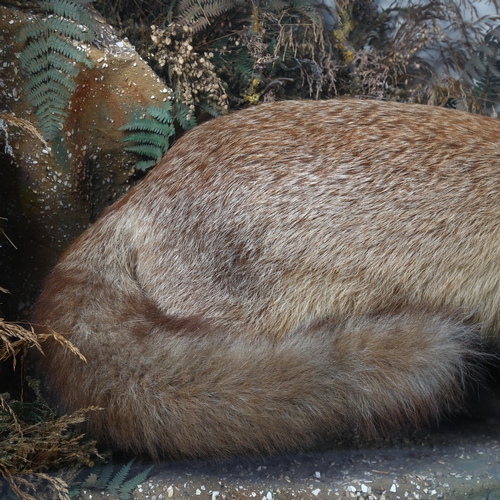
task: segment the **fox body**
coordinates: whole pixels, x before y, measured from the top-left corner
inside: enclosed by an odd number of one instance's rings
[[[66,411],[94,405],[105,409],[88,415],[88,431],[116,447],[159,457],[200,457],[301,450],[354,429],[370,434],[400,426],[419,425],[459,406],[465,380],[480,337],[496,337],[500,324],[500,123],[492,119],[435,107],[355,100],[269,103],[202,124],[179,140],[147,178],[113,206],[69,248],[50,275],[36,307],[33,322],[38,332],[50,328],[66,335],[87,358],[86,364],[53,341],[38,364],[54,397]]]

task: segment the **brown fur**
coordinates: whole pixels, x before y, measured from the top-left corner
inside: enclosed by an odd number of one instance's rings
[[[98,222],[74,243],[54,269],[39,300],[33,321],[67,334],[88,359],[87,365],[59,346],[51,344],[41,364],[51,391],[66,410],[97,404],[106,410],[89,415],[89,430],[117,447],[158,457],[199,457],[305,449],[325,438],[341,435],[355,427],[366,433],[408,424],[418,425],[458,406],[479,329],[487,336],[496,336],[500,322],[500,123],[492,119],[430,107],[366,101],[337,100],[326,102],[284,102],[259,106],[201,125],[181,139],[142,183],[105,213]]]

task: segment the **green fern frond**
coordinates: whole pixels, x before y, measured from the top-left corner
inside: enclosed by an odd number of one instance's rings
[[[193,33],[197,33],[210,24],[210,20],[220,16],[226,12],[234,8],[236,4],[235,0],[181,0],[177,7],[178,18],[177,22],[182,25],[190,26],[193,30]]]
[[[47,120],[50,115],[54,115],[54,119],[58,116],[62,117],[62,121],[64,122],[64,119],[68,117],[68,113],[64,109],[64,105],[66,101],[61,99],[58,103],[57,99],[60,99],[57,95],[53,95],[46,99],[38,108],[36,113],[39,119]]]
[[[150,466],[127,480],[130,471],[135,459],[133,459],[120,468],[111,479],[110,479],[116,467],[111,463],[103,467],[95,467],[91,469],[85,481],[73,484],[70,493],[70,497],[74,498],[80,495],[82,488],[91,488],[97,490],[101,490],[102,494],[106,492],[122,500],[130,499],[134,489],[146,479],[155,466]]]
[[[56,107],[60,105],[65,107],[71,96],[71,92],[63,86],[55,82],[45,81],[29,94],[29,99],[34,105],[38,107],[50,100],[53,100]]]
[[[48,27],[46,23],[36,19],[31,23],[23,25],[19,31],[16,35],[16,40],[19,42],[24,42],[31,38],[37,38],[42,35],[48,32]]]
[[[83,31],[80,26],[80,25],[69,21],[63,18],[48,18],[47,22],[49,29],[63,36],[81,41],[91,41],[94,36],[93,30],[89,30]]]
[[[136,164],[136,169],[144,171],[154,165],[165,153],[168,149],[170,139],[175,133],[171,111],[173,106],[167,101],[163,107],[151,106],[146,112],[146,116],[138,119],[135,119],[121,127],[120,130],[132,131],[137,132],[123,139],[124,142],[132,142],[136,144],[123,148],[126,150],[148,158],[146,161],[141,161]]]
[[[65,121],[67,117],[67,114],[56,108],[52,108],[48,107],[44,113],[37,113],[37,117],[38,117],[41,124],[40,127],[40,131],[43,137],[54,137],[60,132],[64,125]],[[42,119],[45,121],[40,121]]]
[[[44,35],[48,36],[49,31],[56,32],[60,35],[81,41],[87,41],[91,40],[89,31],[82,31],[81,27],[77,24],[69,21],[63,18],[57,18],[51,17],[42,23],[38,21],[31,24],[27,24],[22,27],[17,36],[18,41],[23,42],[31,38],[36,38]]]
[[[112,474],[114,469],[114,466],[111,462],[103,467],[94,468],[93,473],[98,476],[94,486],[99,489],[105,489],[109,483]]]
[[[200,106],[202,110],[214,117],[220,116],[220,113],[215,109],[207,103],[203,102]]]
[[[163,148],[165,141],[165,137],[154,133],[141,132],[136,134],[133,134],[123,139],[124,142],[136,142],[144,144],[148,144],[156,146],[160,148]]]
[[[229,67],[231,73],[235,73],[246,79],[253,76],[254,72],[254,65],[255,61],[249,51],[247,46],[238,47],[236,48],[226,49],[223,47],[227,47],[230,37],[228,36],[220,39],[214,46],[215,55],[214,62],[218,67]],[[272,56],[275,53],[270,52]]]
[[[157,134],[170,135],[171,130],[172,128],[171,124],[166,124],[154,119],[150,118],[138,118],[140,119],[135,119],[121,127],[120,126],[120,130],[132,131],[136,131],[151,132]]]
[[[41,39],[34,39],[24,48],[19,57],[19,60],[21,68],[28,73],[36,73],[38,70],[38,64],[36,68],[32,68],[32,64],[34,61],[38,61],[40,57],[43,57],[43,62],[46,63],[45,59],[48,52],[48,46],[46,37]]]
[[[255,60],[250,53],[247,47],[244,47],[238,51],[237,56],[235,60],[236,68],[239,73],[248,77],[253,76],[255,72],[254,69]]]
[[[89,68],[93,67],[93,62],[89,59],[84,51],[74,46],[70,43],[64,38],[62,38],[53,32],[48,38],[48,48],[50,52],[60,53],[69,59],[75,61],[80,62],[86,64]]]
[[[47,139],[53,139],[63,127],[67,113],[63,111],[66,107],[76,87],[74,79],[80,72],[75,63],[82,63],[91,68],[93,64],[84,51],[75,46],[72,42],[90,41],[95,37],[94,22],[89,12],[84,6],[90,0],[42,0],[40,3],[47,16],[23,27],[17,35],[18,40],[28,42],[19,57],[21,69],[29,76],[25,85],[26,95],[31,104],[37,108],[36,112],[43,135]]]
[[[477,102],[480,102],[484,111],[500,103],[500,24],[487,33],[484,39],[484,43],[479,46],[476,52],[467,63],[461,76],[463,81],[472,87],[472,94]]]
[[[175,118],[179,123],[184,130],[189,130],[195,127],[197,123],[194,115],[191,111],[189,107],[181,102],[175,102],[173,107],[173,111],[175,115]]]
[[[156,165],[157,161],[155,160],[140,160],[142,161],[138,161],[135,165],[136,170],[143,172],[145,172]]]
[[[64,125],[65,120],[55,116],[51,118],[49,122],[48,118],[45,124],[40,125],[40,131],[43,137],[55,137],[62,129]]]
[[[171,103],[167,101],[162,108],[156,106],[152,106],[148,109],[148,113],[154,118],[159,121],[163,123],[172,123],[173,119],[172,114],[172,107]]]
[[[49,68],[49,70],[41,72],[33,76],[25,85],[25,91],[33,96],[40,91],[41,86],[45,83],[51,83],[55,82],[65,89],[69,92],[68,99],[76,89],[76,85],[73,80],[60,71],[54,68]]]
[[[124,483],[125,479],[128,474],[133,463],[136,459],[132,459],[126,464],[122,466],[119,470],[113,477],[108,486],[108,490],[113,494],[118,497],[120,497],[118,491]]]
[[[72,77],[78,76],[79,70],[76,66],[76,61],[72,61],[64,58],[58,57],[59,56],[55,53],[50,52],[48,55],[48,59],[50,66],[56,69],[61,71],[63,73]]]
[[[123,498],[131,495],[132,491],[136,489],[138,485],[144,482],[147,478],[150,472],[153,470],[154,466],[151,466],[146,469],[127,481],[120,487],[118,491],[119,495],[119,498]]]
[[[144,171],[153,166],[165,154],[169,147],[170,143],[170,138],[175,135],[174,119],[185,129],[189,129],[196,125],[196,120],[190,111],[189,107],[176,101],[172,102],[167,101],[162,107],[152,106],[147,109],[144,117],[132,120],[120,128],[120,130],[130,131],[135,133],[123,139],[124,142],[135,143],[123,149],[149,158],[139,162],[135,165],[136,169]]]
[[[86,3],[92,3],[90,2],[82,2],[78,0],[42,0],[41,3],[44,9],[48,12],[52,12],[56,15],[73,21],[78,24],[85,26],[88,31],[88,41],[92,40],[95,36],[94,21],[88,10],[81,4]]]
[[[129,146],[123,148],[127,151],[135,153],[139,155],[146,156],[154,159],[156,162],[162,158],[163,154],[163,148],[159,147],[149,144],[139,144],[141,145]]]
[[[488,32],[484,39],[484,43],[479,46],[476,52],[467,63],[462,74],[462,79],[468,83],[474,86],[477,81],[487,78],[489,72],[498,73],[496,66],[498,59],[500,44],[500,26],[497,26]]]
[[[23,60],[22,56],[27,54],[23,51],[20,57],[20,64],[21,68],[25,70],[27,74],[28,73],[32,74],[36,74],[47,67],[47,59],[45,53],[40,57],[31,59],[30,61],[25,63],[24,58]]]
[[[68,116],[68,114],[65,110],[67,99],[55,93],[47,92],[36,101],[37,111],[36,109],[36,114],[39,120],[48,119],[52,116],[60,122],[65,120]],[[58,116],[61,118],[56,118]]]

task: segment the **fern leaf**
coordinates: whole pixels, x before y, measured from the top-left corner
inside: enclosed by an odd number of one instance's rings
[[[183,16],[185,15],[187,11],[191,10],[193,7],[198,5],[198,0],[180,0],[177,5],[177,12],[179,16]]]
[[[16,40],[19,42],[24,42],[31,38],[35,39],[44,34],[48,35],[48,27],[46,23],[36,19],[32,23],[23,25],[19,32],[16,35]]]
[[[87,22],[91,23],[93,28],[94,22],[92,18],[85,9],[80,8],[80,13],[75,16],[78,18],[71,21],[64,17],[51,17],[42,21],[37,19],[32,23],[24,25],[16,36],[16,38],[19,42],[23,42],[31,38],[35,39],[40,36],[45,34],[47,38],[50,31],[56,32],[63,36],[82,41],[91,41],[95,35],[94,30],[87,27]],[[52,7],[48,7],[48,11],[53,11]],[[58,0],[56,4],[61,3]]]
[[[40,3],[45,12],[54,14],[44,19],[38,19],[33,23],[22,28],[16,37],[21,41],[28,41],[20,56],[20,66],[29,76],[25,89],[29,101],[37,108],[36,113],[39,119],[40,125],[46,139],[52,139],[62,127],[67,114],[63,111],[76,88],[74,80],[79,71],[74,63],[82,63],[92,69],[93,64],[84,51],[73,45],[72,41],[91,41],[94,37],[94,21],[87,9],[83,6],[89,0],[42,0]]]
[[[234,8],[236,4],[235,0],[181,0],[178,5],[177,9],[178,17],[178,22],[182,25],[188,25],[193,29],[193,33],[196,33],[200,31],[209,24],[210,19],[217,17]]]
[[[172,123],[173,119],[172,114],[172,106],[170,102],[166,102],[162,108],[154,106],[148,107],[147,113],[157,120],[163,123]]]
[[[133,120],[119,128],[122,130],[138,132],[123,139],[124,142],[132,142],[136,144],[125,147],[125,150],[154,159],[136,163],[136,169],[144,171],[154,165],[164,154],[168,150],[170,137],[175,135],[173,104],[167,101],[162,107],[152,106],[147,109],[145,117]]]
[[[498,52],[498,48],[491,45],[493,44],[490,43],[486,43],[480,46],[481,55],[480,59],[485,60],[492,60],[492,58],[495,58]]]
[[[500,77],[500,72],[496,64],[490,64],[488,68],[489,71],[492,76],[498,78]]]
[[[205,17],[200,17],[195,21],[193,21],[189,23],[189,25],[193,31],[194,34],[198,33],[203,30],[210,24],[208,19]]]
[[[47,42],[48,44],[48,49],[53,52],[59,53],[72,60],[86,64],[89,67],[93,67],[93,64],[91,60],[89,60],[85,52],[69,43],[67,40],[53,33],[49,35]]]
[[[71,92],[69,91],[63,86],[54,82],[44,82],[28,94],[28,99],[34,106],[40,106],[48,100],[55,100],[53,101],[60,104],[64,107],[66,106],[71,96]]]
[[[57,15],[74,21],[85,26],[89,29],[89,36],[94,36],[94,20],[86,9],[79,3],[69,0],[42,0],[41,4],[47,12],[52,12]]]
[[[254,75],[254,64],[255,62],[247,47],[244,47],[238,51],[238,56],[236,60],[236,68],[239,73],[243,75],[250,76]]]
[[[40,130],[43,137],[53,138],[58,135],[63,128],[65,119],[55,116],[49,120],[45,120],[44,122],[40,124]]]
[[[484,43],[479,46],[476,52],[467,63],[462,74],[461,78],[472,87],[473,95],[484,103],[484,107],[486,108],[497,102],[500,91],[500,63],[499,59],[500,39],[500,24],[487,33],[484,39]]]
[[[163,149],[159,147],[149,144],[139,144],[141,145],[129,146],[123,148],[127,151],[152,158],[157,161],[163,156]]]
[[[19,61],[22,70],[26,71],[28,73],[33,73],[37,71],[31,68],[32,61],[36,60],[40,57],[46,57],[48,53],[48,46],[46,38],[41,38],[43,39],[34,40],[29,43],[20,54]]]
[[[496,26],[490,30],[486,36],[488,36],[495,37],[500,44],[500,25],[498,25]]]
[[[76,89],[76,85],[74,81],[70,78],[65,75],[60,71],[53,68],[51,68],[47,71],[47,75],[50,81],[55,82],[66,88],[72,94]]]
[[[108,484],[114,469],[114,464],[110,463],[103,467],[102,471],[99,471],[95,473],[98,474],[98,478],[95,484],[95,488],[102,489],[106,488]]]
[[[154,468],[154,466],[151,466],[146,469],[138,474],[127,481],[119,488],[118,493],[119,498],[123,498],[128,497],[137,486],[146,480],[149,474]]]
[[[463,76],[467,77],[469,81],[473,86],[475,80],[481,80],[487,72],[487,68],[486,66],[477,55],[474,55],[465,67]]]
[[[205,102],[200,105],[201,109],[209,114],[214,117],[220,116],[220,113],[214,108]]]
[[[58,70],[50,67],[47,71],[43,71],[35,75],[26,83],[25,87],[25,91],[30,95],[34,95],[36,92],[38,87],[48,82],[56,82],[60,85],[65,88],[69,91],[68,100],[71,95],[76,89],[76,85],[74,81],[68,77]]]
[[[46,70],[49,64],[48,63],[47,55],[45,54],[40,57],[35,58],[28,60],[25,62],[21,62],[21,68],[27,73],[33,75],[43,70]],[[25,54],[23,52],[21,55]]]
[[[63,121],[68,116],[68,112],[64,111],[64,107],[61,106],[54,102],[54,98],[44,103],[37,109],[36,113],[40,121],[41,120],[47,120],[52,117],[57,118],[55,117],[60,116]]]
[[[175,117],[179,123],[185,130],[189,130],[195,126],[196,126],[196,119],[194,115],[188,106],[180,102],[176,102],[174,106]]]
[[[123,483],[135,459],[131,459],[127,464],[123,465],[120,469],[114,476],[110,482],[109,481],[108,490],[114,495],[119,497],[118,490]]]
[[[144,172],[156,165],[157,161],[155,160],[141,160],[135,164],[135,169]]]
[[[63,73],[72,77],[76,77],[80,70],[76,67],[75,62],[71,62],[71,61],[65,58],[59,57],[56,53],[50,52],[48,55],[48,61],[50,65],[54,68],[59,70],[63,72]]]
[[[168,147],[168,138],[158,134],[150,133],[136,133],[138,134],[133,134],[123,139],[124,142],[136,142],[146,144],[150,144],[166,150]],[[174,132],[174,130],[171,131]]]
[[[161,123],[156,120],[144,118],[140,119],[135,119],[119,128],[121,130],[132,131],[136,131],[150,132],[158,134],[162,134],[166,135],[169,133],[171,126],[168,124]]]
[[[82,29],[80,25],[63,18],[48,18],[47,21],[48,28],[52,31],[56,32],[61,35],[74,39],[81,41],[87,41],[93,38],[92,34],[89,30],[85,31]]]
[[[211,18],[218,17],[234,7],[236,3],[232,0],[214,0],[206,2],[203,8],[203,12],[206,17]]]

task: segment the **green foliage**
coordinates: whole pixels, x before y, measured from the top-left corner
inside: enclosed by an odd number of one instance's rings
[[[174,100],[173,109],[175,119],[180,125],[184,130],[190,130],[197,125],[196,118],[188,106],[177,100]],[[211,109],[210,114],[213,114],[214,116],[218,116],[218,114],[213,108],[206,104],[205,108],[206,110]]]
[[[177,22],[181,25],[190,27],[196,33],[201,31],[210,25],[211,20],[218,17],[235,7],[237,1],[233,0],[179,0],[176,10],[177,14]]]
[[[230,72],[234,72],[240,75],[242,80],[249,82],[254,73],[254,59],[246,46],[233,47],[230,49],[224,48],[228,46],[230,37],[225,37],[217,42],[214,47],[215,51],[214,63],[220,68]]]
[[[28,425],[33,425],[44,421],[44,418],[49,414],[50,410],[44,402],[39,401],[31,402],[27,402],[15,400],[10,400],[8,408],[0,407],[0,435],[11,427],[17,419]]]
[[[154,106],[149,107],[143,117],[131,121],[120,128],[122,130],[136,132],[122,139],[125,142],[131,142],[136,144],[125,147],[125,150],[147,157],[150,160],[144,160],[137,163],[135,169],[144,171],[153,166],[158,162],[168,149],[171,137],[175,134],[175,130],[173,122],[172,107],[171,102],[166,102],[162,108]]]
[[[484,42],[478,47],[476,52],[467,63],[462,74],[462,80],[472,87],[473,96],[482,103],[483,111],[495,104],[500,103],[500,60],[499,56],[500,42],[500,24],[489,31],[484,38]]]
[[[194,116],[190,111],[189,107],[175,100],[174,103],[166,102],[163,107],[152,106],[147,109],[145,115],[139,118],[133,120],[121,127],[120,130],[130,131],[134,133],[124,138],[123,142],[131,142],[136,144],[125,147],[125,150],[147,157],[148,160],[139,161],[135,166],[137,170],[145,171],[153,166],[159,161],[169,148],[171,137],[175,136],[175,129],[174,122],[177,121],[182,128],[186,130],[193,128],[196,124],[196,120]]]
[[[70,492],[70,497],[77,497],[80,493],[82,489],[89,488],[102,491],[113,495],[121,500],[125,500],[131,497],[133,490],[147,478],[154,466],[150,466],[137,474],[129,477],[129,473],[135,459],[133,459],[124,465],[113,475],[115,467],[112,463],[91,469],[85,481],[80,483],[75,483]]]
[[[17,35],[18,41],[27,43],[20,56],[20,66],[28,77],[24,89],[31,104],[35,106],[41,132],[45,139],[53,139],[62,129],[67,114],[65,109],[76,87],[74,79],[79,73],[76,63],[82,63],[91,68],[93,64],[84,51],[75,46],[73,42],[91,41],[95,38],[94,23],[88,11],[84,6],[90,0],[43,0],[39,3],[48,17],[38,18],[31,24],[24,25]]]
[[[319,2],[311,0],[286,0],[234,1],[220,8],[215,0],[176,0],[172,2],[161,0],[96,0],[107,16],[113,17],[145,58],[160,60],[157,42],[152,45],[148,27],[152,24],[160,26],[165,30],[174,23],[192,30],[194,35],[189,44],[193,52],[215,54],[211,60],[229,98],[230,107],[238,109],[250,103],[287,98],[330,98],[342,95],[364,95],[372,98],[408,101],[442,105],[452,98],[460,99],[462,79],[458,79],[476,46],[483,42],[485,21],[478,16],[475,0],[445,0],[394,2],[380,9],[373,0],[338,0],[331,9]],[[493,68],[476,90],[478,94],[497,86]],[[186,58],[171,35],[168,46],[170,59]],[[160,62],[155,69],[174,89],[178,88]],[[470,74],[481,73],[484,62],[482,55]],[[499,15],[500,3],[495,1],[490,4]],[[205,98],[198,95],[196,106],[201,106]],[[188,80],[187,68],[179,68]],[[493,42],[485,41],[490,48]]]

